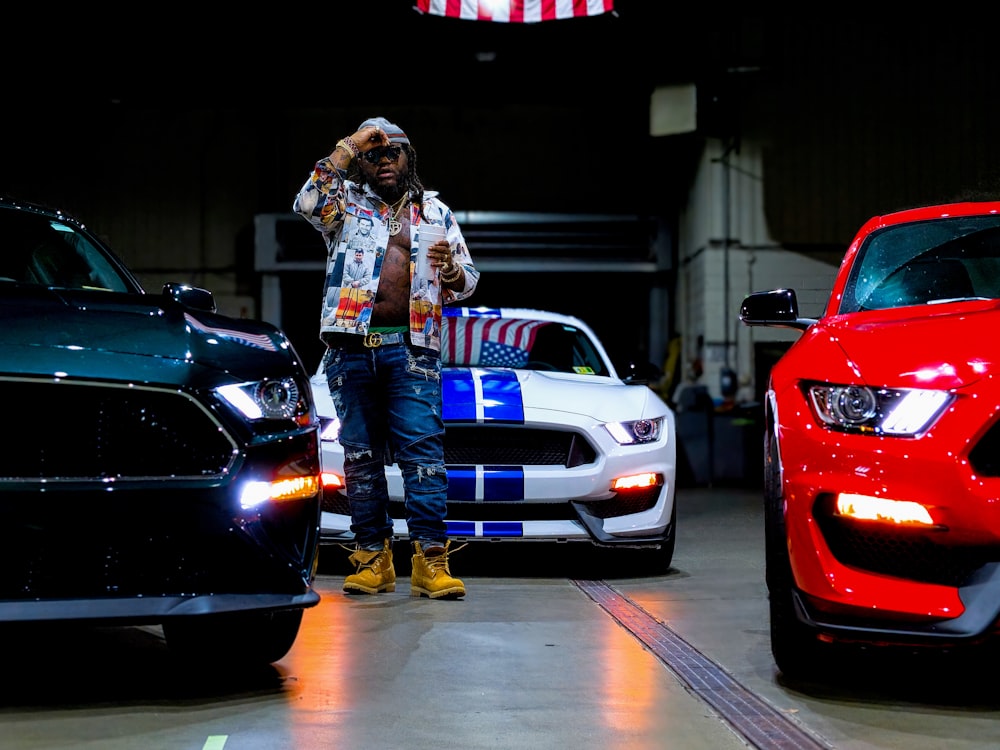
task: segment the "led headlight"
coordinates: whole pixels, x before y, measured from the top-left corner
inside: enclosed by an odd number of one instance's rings
[[[916,437],[928,430],[954,398],[949,392],[936,390],[875,388],[858,385],[842,385],[819,383],[804,383],[803,388],[815,417],[830,429],[856,433]]]
[[[216,390],[222,397],[250,420],[267,419],[290,419],[296,417],[300,408],[300,394],[298,385],[292,377],[279,379],[266,379],[259,381],[223,386]]]
[[[603,426],[619,444],[623,445],[651,443],[658,440],[662,432],[664,417],[658,417],[651,419],[643,419],[621,422],[607,423]]]

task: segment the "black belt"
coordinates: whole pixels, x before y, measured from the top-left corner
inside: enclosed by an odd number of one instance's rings
[[[329,348],[339,348],[354,351],[362,351],[366,349],[374,349],[382,346],[404,344],[408,343],[408,334],[404,332],[385,333],[373,332],[364,335],[355,334],[324,332],[320,337]]]

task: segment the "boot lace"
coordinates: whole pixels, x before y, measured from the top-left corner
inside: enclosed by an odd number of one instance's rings
[[[450,575],[449,562],[449,555],[466,547],[468,543],[465,543],[457,547],[453,548],[446,546],[441,552],[428,555],[424,553],[424,559],[428,567],[436,573],[442,570],[445,574]]]

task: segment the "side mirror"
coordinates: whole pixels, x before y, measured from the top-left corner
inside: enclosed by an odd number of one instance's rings
[[[164,284],[162,291],[163,295],[170,298],[176,302],[191,308],[214,313],[217,309],[213,293],[208,290],[176,282],[169,282]]]
[[[784,327],[800,330],[804,330],[817,321],[813,319],[799,317],[799,310],[795,291],[790,289],[777,289],[772,291],[756,292],[745,297],[741,307],[739,316],[742,323],[749,326]]]
[[[658,381],[662,377],[662,373],[660,369],[650,362],[637,362],[631,360],[621,369],[623,382],[632,385],[648,385],[652,382]]]

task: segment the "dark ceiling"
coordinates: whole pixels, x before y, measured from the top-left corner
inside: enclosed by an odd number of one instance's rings
[[[616,0],[616,12],[595,17],[527,24],[466,21],[419,14],[410,0],[365,0],[251,11],[247,5],[211,6],[211,12],[175,6],[124,6],[111,21],[95,20],[92,6],[73,6],[54,14],[45,7],[9,31],[21,44],[0,48],[10,136],[0,151],[0,188],[57,157],[70,159],[90,129],[126,118],[92,116],[94,109],[136,109],[166,116],[188,108],[227,108],[265,129],[273,112],[303,108],[337,109],[360,121],[358,112],[414,110],[407,122],[419,122],[421,103],[463,110],[492,145],[502,168],[513,151],[520,169],[546,171],[558,158],[598,158],[612,170],[641,165],[637,194],[658,205],[664,193],[661,174],[667,172],[679,191],[687,185],[687,163],[661,142],[650,145],[646,120],[650,94],[658,85],[696,84],[700,136],[754,135],[765,146],[768,222],[775,239],[791,246],[840,245],[858,223],[876,211],[951,197],[969,186],[995,191],[1000,182],[1000,149],[994,136],[1000,120],[1000,72],[989,14],[810,13],[809,17],[706,5],[681,7],[658,0]],[[424,134],[425,153],[439,154],[436,164],[465,159],[467,152],[449,147],[441,117],[423,118],[442,133]],[[537,206],[543,202],[520,179],[503,175],[496,191]],[[476,204],[511,209],[492,195],[463,195]],[[440,171],[435,183],[459,196],[461,183]],[[320,150],[281,133],[281,149]],[[288,187],[273,180],[284,207]],[[544,176],[550,186],[567,170]],[[554,193],[576,195],[556,182]],[[642,164],[634,155],[661,157]],[[681,142],[676,151],[698,153]]]
[[[707,84],[750,71],[826,86],[831,79],[846,81],[846,86],[880,86],[891,95],[898,75],[911,67],[931,85],[959,60],[974,60],[982,77],[997,71],[989,14],[938,14],[924,18],[911,13],[866,10],[865,14],[812,12],[808,16],[706,4],[681,6],[656,0],[616,0],[614,12],[593,17],[525,24],[467,21],[420,14],[411,0],[367,0],[307,6],[210,5],[129,5],[120,7],[113,18],[96,18],[92,5],[70,6],[53,13],[48,6],[18,6],[19,19],[8,27],[8,37],[18,41],[0,50],[7,101],[99,103],[109,101],[158,106],[241,104],[251,100],[282,106],[330,106],[338,101],[414,104],[431,97],[451,96],[464,103],[530,103],[589,97],[600,108],[603,93],[613,89],[644,94],[656,85],[693,82]]]
[[[655,82],[684,81],[734,65],[758,65],[762,51],[764,23],[759,14],[687,10],[655,0],[617,0],[615,12],[594,17],[528,24],[467,21],[420,14],[410,0],[367,0],[353,4],[339,3],[250,12],[250,5],[212,6],[212,12],[165,6],[127,6],[105,25],[77,13],[91,12],[91,6],[61,10],[57,17],[26,17],[20,25],[18,50],[35,49],[30,59],[10,45],[2,53],[7,75],[7,93],[36,100],[53,95],[92,104],[111,99],[139,104],[238,103],[250,95],[281,104],[326,103],[338,96],[384,100],[387,89],[403,104],[446,94],[470,101],[499,97],[523,103],[589,94],[600,107],[600,92],[610,87],[647,91]]]

